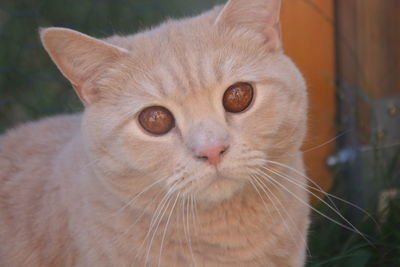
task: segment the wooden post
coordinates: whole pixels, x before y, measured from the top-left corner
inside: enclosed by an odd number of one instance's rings
[[[285,51],[296,63],[305,76],[308,85],[310,105],[309,112],[309,129],[304,147],[307,172],[309,176],[325,190],[329,189],[332,183],[332,174],[326,164],[326,159],[335,152],[335,141],[331,142],[327,142],[335,137],[336,133],[335,114],[336,107],[335,102],[335,59],[334,24],[333,19],[334,15],[333,0],[320,0],[316,1],[306,0],[284,0],[282,11],[282,34]]]
[[[400,83],[400,1],[396,0],[336,0],[337,42],[337,67],[340,127],[347,133],[341,145],[341,149],[347,149],[353,153],[352,161],[347,162],[349,188],[356,204],[362,206],[366,194],[373,189],[363,188],[363,184],[370,179],[376,170],[376,154],[371,148],[379,149],[379,153],[400,143]],[[391,152],[385,152],[385,158],[389,163]]]

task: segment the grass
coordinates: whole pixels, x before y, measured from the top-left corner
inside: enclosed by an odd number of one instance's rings
[[[381,266],[390,267],[400,266],[400,176],[400,161],[399,159],[400,151],[399,147],[393,147],[391,154],[392,156],[385,166],[390,166],[383,170],[387,175],[377,176],[373,176],[362,185],[364,188],[364,199],[360,202],[362,207],[370,213],[373,219],[351,206],[344,203],[335,202],[341,213],[352,222],[359,231],[364,234],[366,238],[357,233],[351,232],[319,216],[314,214],[309,240],[311,255],[309,262],[308,267],[333,266],[342,267],[370,267]],[[345,199],[351,199],[352,192],[346,192],[346,179],[349,179],[340,171],[336,176],[336,184],[332,193]],[[335,220],[342,221],[339,217],[321,203],[319,208],[323,213],[328,215]],[[379,160],[373,162],[369,168],[376,169],[380,165]]]
[[[387,213],[385,220],[381,221],[376,225],[373,221],[369,220],[364,217],[356,226],[359,231],[366,234],[369,241],[365,240],[363,237],[356,233],[350,233],[339,226],[327,222],[323,220],[315,219],[312,228],[312,232],[310,238],[310,247],[312,256],[310,260],[309,267],[329,266],[352,267],[379,266],[400,266],[400,198],[390,200],[386,209]]]

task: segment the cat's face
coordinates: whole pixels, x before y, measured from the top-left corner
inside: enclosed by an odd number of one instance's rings
[[[281,52],[275,17],[279,11],[279,1],[266,1],[256,0],[251,13],[255,18],[254,27],[248,26],[240,18],[246,14],[236,14],[238,10],[245,9],[240,0],[230,2],[223,11],[219,8],[199,17],[185,20],[168,22],[153,30],[133,36],[108,38],[106,43],[64,29],[49,29],[44,32],[43,39],[50,54],[63,72],[73,83],[80,97],[86,104],[83,127],[86,144],[96,172],[119,192],[127,196],[132,196],[153,184],[165,192],[177,191],[182,196],[195,195],[197,199],[205,201],[219,201],[229,198],[247,184],[251,174],[265,165],[265,160],[288,156],[300,147],[305,133],[306,103],[306,93],[304,80],[295,65]],[[65,50],[74,55],[64,61],[52,48],[64,35]],[[264,5],[266,10],[259,15],[270,19],[256,23],[257,9]],[[80,58],[75,50],[91,55]],[[81,74],[75,74],[75,68],[82,68]],[[83,52],[85,44],[92,48]],[[51,38],[52,34],[58,34],[58,38]],[[64,67],[72,61],[71,67]]]

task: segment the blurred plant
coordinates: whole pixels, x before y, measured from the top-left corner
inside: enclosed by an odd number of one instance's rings
[[[351,232],[319,216],[314,216],[311,231],[309,244],[311,253],[308,267],[328,266],[349,267],[385,266],[390,267],[400,266],[400,171],[400,146],[393,146],[388,148],[392,156],[388,162],[385,161],[384,168],[380,167],[383,163],[378,159],[372,162],[370,168],[378,170],[379,176],[372,178],[364,184],[369,190],[365,193],[368,197],[364,208],[370,213],[373,218],[369,217],[364,213],[345,203],[335,201],[339,210],[347,218],[351,218],[356,228],[362,233],[366,235],[367,240],[357,233]],[[336,183],[331,193],[344,199],[350,199],[351,192],[346,187],[346,179],[341,170],[338,170]],[[320,204],[319,210],[333,219],[340,221],[339,217],[329,209]],[[377,154],[383,153],[377,149],[370,153]]]

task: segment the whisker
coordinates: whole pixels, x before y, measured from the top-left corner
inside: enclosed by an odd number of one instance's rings
[[[271,190],[256,176],[252,176],[253,179],[258,183],[260,187],[266,195],[271,194],[271,196],[279,203],[282,208],[282,209],[286,214],[290,221],[292,225],[300,236],[302,237],[302,240],[307,249],[308,252],[310,253],[309,249],[308,249],[306,240],[304,238],[300,232],[292,218],[283,205]],[[296,245],[297,246],[299,246],[298,242],[296,242],[296,239],[293,234],[289,227],[286,223],[286,221],[278,208],[272,200],[272,199],[268,197],[273,206],[281,218],[284,224],[286,229],[290,234],[292,239]],[[265,191],[266,189],[268,193]]]
[[[266,169],[269,171],[277,175],[298,186],[306,191],[318,199],[330,209],[333,211],[356,231],[356,233],[360,234],[361,236],[365,238],[364,234],[363,234],[349,221],[343,216],[337,208],[336,209],[334,208],[321,198],[310,190],[309,190],[303,186],[300,185],[294,181],[293,181],[287,177],[284,176],[276,172]]]
[[[363,233],[362,233],[347,220],[344,216],[339,213],[338,214],[342,219],[346,221],[351,227],[348,226],[333,219],[319,211],[300,198],[295,194],[289,190],[283,185],[271,177],[271,176],[264,173],[267,177],[261,177],[264,178],[267,182],[268,180],[271,184],[273,183],[279,186],[294,197],[301,203],[305,205],[320,215],[332,222],[352,232],[354,232],[358,234],[364,238],[372,247],[374,245],[369,241]],[[336,210],[332,208],[335,212]],[[269,179],[266,178],[268,177]]]
[[[264,187],[261,185],[261,181],[254,176],[251,176],[261,189],[262,189],[269,200],[273,205],[274,208],[278,213],[281,218],[283,223],[284,223],[286,229],[290,234],[292,239],[296,245],[297,247],[298,245],[298,244],[295,240],[293,233],[290,230],[283,217],[277,208],[274,203],[271,199],[266,192],[264,188],[267,188],[266,186]],[[271,219],[271,221],[273,217],[270,210],[267,207],[267,205],[260,192],[258,189],[256,184],[254,184],[253,180],[249,180],[249,181],[252,185],[261,199],[263,203],[265,209],[268,213]],[[303,240],[305,243],[307,250],[311,256],[311,254],[304,238],[303,237]],[[296,228],[298,232],[300,231]]]
[[[124,236],[128,234],[130,230],[134,228],[134,227],[140,220],[144,215],[146,212],[148,208],[155,200],[161,192],[161,189],[156,196],[150,201],[147,204],[144,208],[140,215],[138,217],[134,222],[134,223],[129,226],[125,231],[112,241],[112,246],[118,245],[118,244]]]
[[[157,219],[160,215],[165,206],[168,201],[169,198],[175,190],[175,187],[171,187],[167,192],[165,195],[165,197],[161,200],[160,205],[161,206],[157,206],[157,208],[154,213],[153,217],[150,223],[149,228],[151,228],[157,223]]]
[[[191,204],[191,210],[192,220],[192,224],[195,225],[197,224],[197,220],[195,212],[196,207],[195,204],[196,204],[195,202],[195,198],[194,194],[190,194]]]
[[[270,210],[267,207],[267,205],[256,185],[253,181],[253,180],[249,180],[249,181],[255,190],[258,194],[263,203],[265,209],[268,213],[270,217],[271,221],[273,217]],[[251,177],[254,179],[253,176]]]
[[[154,227],[149,227],[150,229],[154,228],[152,236],[149,243],[145,259],[145,264],[143,265],[147,266],[148,260],[150,253],[152,245],[158,229],[164,216],[168,209],[171,203],[172,197],[173,192],[169,193],[166,194],[168,195],[167,200],[163,203],[165,203],[160,210],[160,211],[163,210],[157,216],[155,221],[156,223],[152,226]]]
[[[136,199],[149,190],[154,186],[158,184],[163,181],[164,181],[164,178],[162,178],[147,186],[140,192],[127,202],[119,209],[111,214],[103,218],[105,220],[112,218],[116,216],[125,209],[133,204]]]
[[[171,217],[176,205],[178,198],[179,200],[180,193],[181,192],[179,192],[176,197],[170,212],[168,217],[167,220],[166,224],[164,228],[164,230],[160,247],[160,251],[159,256],[158,266],[162,265],[161,264],[161,258],[163,246],[166,234],[169,224]]]
[[[181,201],[182,205],[182,215],[181,220],[182,218],[182,223],[184,235],[186,242],[188,242],[188,235],[186,221],[185,216],[185,212],[186,200],[187,202],[186,198],[182,198],[182,203]]]
[[[362,212],[370,219],[379,227],[379,225],[378,223],[370,213],[356,205],[344,199],[331,194],[327,192],[322,189],[319,189],[308,184],[305,184],[297,181],[295,182],[299,183],[299,186],[304,186],[321,193],[327,197],[328,199],[332,198],[349,205],[350,206],[351,206]],[[273,170],[281,174],[282,175],[284,175],[283,172],[279,172],[278,170],[274,169]],[[338,211],[338,209],[331,199],[330,201],[335,207]],[[289,179],[291,178],[289,176],[285,176]]]
[[[308,149],[304,151],[298,153],[303,153],[303,154],[320,148],[330,143],[331,143],[336,140],[343,136],[349,132],[349,130],[345,131],[326,141],[320,144]]]
[[[160,202],[158,204],[155,210],[151,219],[148,231],[145,236],[145,237],[136,254],[136,257],[140,256],[139,255],[139,253],[143,248],[148,238],[150,238],[150,236],[154,227],[154,222],[158,220],[159,214],[161,214],[161,211],[164,207],[166,202],[168,202],[170,196],[173,189],[173,187],[171,187],[164,195]]]
[[[196,262],[194,256],[193,250],[191,242],[190,229],[190,224],[189,217],[190,205],[189,198],[187,202],[186,213],[186,218],[187,230],[188,238],[187,243],[188,241],[188,247],[191,254],[192,260],[196,267]]]
[[[311,187],[313,186],[307,185],[307,186],[312,188],[312,189],[320,192],[326,196],[327,198],[338,211],[337,207],[331,198],[337,199],[338,200],[353,207],[362,212],[369,217],[378,227],[379,225],[372,215],[360,207],[350,202],[326,192],[315,182],[310,178],[300,171],[290,166],[275,161],[267,160],[268,163],[271,163],[288,169],[299,175],[304,178],[318,188]],[[275,169],[275,171],[279,172],[279,171]],[[265,165],[264,168],[266,168]]]
[[[322,189],[318,189],[306,184],[302,184],[301,182],[297,181],[294,180],[296,179],[290,179],[290,177],[286,175],[282,172],[279,172],[278,170],[266,167],[267,166],[263,166],[262,169],[264,169],[266,171],[272,172],[272,173],[288,180],[292,183],[293,183],[305,190],[316,197],[320,200],[323,200],[317,196],[309,190],[308,191],[307,187],[311,187],[314,190],[321,192],[321,193],[324,192]],[[339,210],[335,203],[327,196],[327,199],[331,202],[333,207],[331,208],[333,209],[337,212],[339,212]],[[327,205],[330,207],[332,207],[328,204],[325,205]]]
[[[194,208],[194,212],[195,222],[194,227],[197,227],[199,222],[198,212],[197,205],[198,207],[197,199],[196,195],[193,195]],[[196,228],[193,229],[196,231]]]

